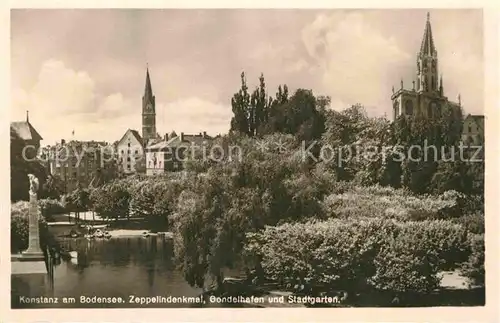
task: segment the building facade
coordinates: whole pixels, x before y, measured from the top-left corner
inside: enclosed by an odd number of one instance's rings
[[[62,140],[56,146],[50,147],[50,156],[49,158],[50,172],[61,184],[64,193],[69,193],[78,187],[85,188],[102,183],[105,177],[109,181],[116,176],[115,160],[113,154],[107,151],[109,147],[107,143],[103,142],[89,141],[74,141],[66,142]]]
[[[136,130],[128,129],[121,139],[117,142],[117,156],[118,164],[120,171],[127,175],[140,172],[144,172],[144,146],[143,139]]]
[[[11,122],[10,126],[11,136],[11,145],[15,143],[17,149],[23,153],[24,153],[27,159],[33,159],[39,155],[40,145],[40,141],[44,139],[41,136],[32,125],[29,121],[29,115],[27,111],[26,121],[15,122]]]
[[[400,116],[420,116],[429,118],[438,117],[446,106],[459,110],[461,109],[460,95],[457,103],[451,101],[444,95],[443,78],[439,75],[438,54],[433,39],[430,18],[428,13],[420,50],[417,55],[416,68],[416,79],[412,83],[412,88],[408,89],[404,88],[403,80],[401,83],[400,89],[395,91],[393,87],[393,94],[391,98],[393,105],[393,120],[395,120]]]
[[[165,135],[164,140],[149,146],[146,149],[146,174],[150,176],[154,175],[163,174],[167,172],[179,171],[184,169],[184,163],[193,149],[197,150],[205,148],[212,139],[211,137],[204,132],[197,135],[190,135],[182,133],[178,136],[173,132],[170,136]]]
[[[11,122],[10,127],[10,181],[11,201],[28,200],[29,185],[28,174],[34,174],[39,180],[42,188],[48,174],[48,166],[40,157],[39,151],[42,138],[29,121],[28,114],[25,121],[15,122]]]
[[[463,124],[462,137],[462,141],[464,145],[473,146],[483,146],[485,138],[484,127],[484,116],[480,115],[470,115],[470,114],[465,117]]]

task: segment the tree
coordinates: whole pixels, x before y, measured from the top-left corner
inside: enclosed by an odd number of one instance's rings
[[[268,98],[263,73],[259,78],[259,86],[253,91],[251,95],[249,94],[244,72],[241,75],[241,88],[238,93],[234,94],[231,103],[234,115],[231,121],[231,132],[239,132],[247,135],[251,137],[257,136],[263,133],[269,116],[269,107],[272,101],[272,98]]]
[[[40,197],[42,198],[46,198],[59,199],[63,192],[60,181],[58,179],[51,175],[49,175],[42,188],[42,193]]]
[[[328,147],[330,152],[326,158],[329,165],[335,172],[339,180],[353,180],[357,176],[359,182],[366,184],[378,183],[382,177],[381,170],[382,165],[385,161],[383,157],[382,148],[386,146],[390,141],[390,126],[386,119],[379,118],[369,118],[363,106],[359,104],[356,104],[347,109],[340,112],[335,111],[331,111],[327,114],[325,124],[326,129],[321,139],[321,143],[324,148]]]
[[[242,149],[244,158],[240,160],[226,160],[209,166],[204,173],[194,174],[187,180],[172,217],[175,235],[176,256],[189,283],[200,287],[204,285],[205,275],[210,274],[221,285],[223,278],[223,268],[231,267],[242,260],[242,249],[246,239],[245,232],[256,232],[268,225],[275,225],[279,223],[306,219],[312,217],[321,217],[322,208],[320,202],[327,191],[326,185],[332,179],[324,177],[326,172],[313,172],[312,167],[297,153],[299,146],[298,140],[293,135],[273,134],[258,140],[270,149],[261,149],[256,144],[257,140],[246,136],[226,138]],[[274,146],[276,142],[281,142],[283,147]],[[259,269],[258,260],[255,267]]]
[[[241,72],[241,88],[233,97],[231,101],[232,109],[234,115],[231,121],[230,131],[235,132],[239,132],[247,135],[251,135],[250,126],[250,122],[253,116],[250,110],[250,95],[249,95],[244,72]]]
[[[272,98],[268,98],[266,90],[265,82],[263,74],[259,78],[259,87],[255,89],[252,95],[252,107],[254,110],[254,117],[252,131],[255,136],[263,134],[269,115],[269,107],[272,102]]]
[[[444,165],[444,163],[455,163],[457,160],[454,152],[458,151],[458,146],[461,138],[462,124],[462,111],[453,107],[447,106],[443,106],[440,114],[432,118],[417,116],[410,117],[406,116],[401,116],[394,122],[393,129],[393,137],[396,144],[402,147],[405,153],[404,161],[401,162],[402,176],[402,184],[416,193],[429,193],[431,189],[436,189],[440,185],[432,182],[439,179],[444,181],[446,176],[446,181],[453,180],[456,184],[457,179],[452,179],[452,174],[446,175],[443,173],[445,168],[449,170],[463,168],[458,164],[454,166]],[[446,161],[442,158],[451,154],[452,158]],[[421,148],[416,150],[409,150],[412,146]],[[453,184],[448,181],[448,186]]]
[[[130,194],[124,184],[120,181],[116,181],[105,184],[101,187],[93,189],[90,196],[90,205],[92,205],[94,211],[103,217],[118,220],[118,218],[129,218],[130,211],[129,213]]]
[[[66,199],[67,205],[69,210],[75,212],[76,220],[77,224],[80,220],[80,212],[84,212],[89,210],[91,204],[90,197],[90,190],[82,188],[81,184],[79,182],[77,185],[77,189],[73,191],[68,195]]]
[[[153,179],[149,178],[138,182],[134,185],[130,185],[130,207],[131,213],[135,216],[144,217],[153,231],[158,231],[167,229],[169,216],[173,213],[178,197],[182,190],[183,186],[180,181],[167,177],[160,177]]]
[[[273,100],[270,110],[270,114],[268,120],[268,125],[266,128],[267,133],[274,133],[276,132],[295,135],[301,140],[308,142],[319,139],[324,131],[325,127],[325,118],[324,111],[326,103],[324,97],[319,101],[321,105],[321,110],[316,107],[318,101],[310,90],[298,89],[291,98],[288,98],[288,90],[285,85],[283,92],[279,86],[276,100]]]

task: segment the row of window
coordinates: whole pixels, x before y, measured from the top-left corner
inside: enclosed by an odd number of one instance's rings
[[[140,151],[138,150],[134,150],[134,154],[136,155],[140,154]],[[122,149],[121,151],[121,155],[124,155],[125,154],[125,150]],[[131,151],[129,148],[127,151],[128,156],[129,155],[131,155]]]
[[[472,126],[470,123],[468,126],[468,133],[472,133],[473,131]]]

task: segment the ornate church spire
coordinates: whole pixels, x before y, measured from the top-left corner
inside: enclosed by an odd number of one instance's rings
[[[432,30],[430,20],[430,15],[431,14],[427,13],[427,18],[426,25],[424,30],[424,34],[421,45],[420,51],[420,55],[424,56],[428,55],[429,56],[434,56],[436,52],[436,51],[432,35]]]
[[[439,92],[438,63],[437,53],[432,35],[432,31],[429,12],[428,14],[420,50],[417,59],[417,73],[418,79],[417,88],[419,92]]]

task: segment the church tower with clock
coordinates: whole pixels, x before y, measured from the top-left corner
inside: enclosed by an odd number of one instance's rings
[[[142,137],[145,147],[151,139],[156,139],[157,135],[156,128],[156,121],[155,100],[155,96],[153,95],[149,73],[149,69],[147,67],[145,90],[144,95],[142,99]]]
[[[443,80],[438,73],[438,57],[433,38],[429,13],[428,14],[420,50],[417,55],[417,78],[411,89],[405,89],[402,80],[400,89],[395,91],[393,87],[393,93],[391,98],[393,105],[393,117],[395,121],[400,115],[411,116],[418,116],[432,118],[440,116],[443,107],[450,106],[457,109],[461,109],[460,96],[458,98],[459,104],[447,100],[449,99],[443,95]]]

